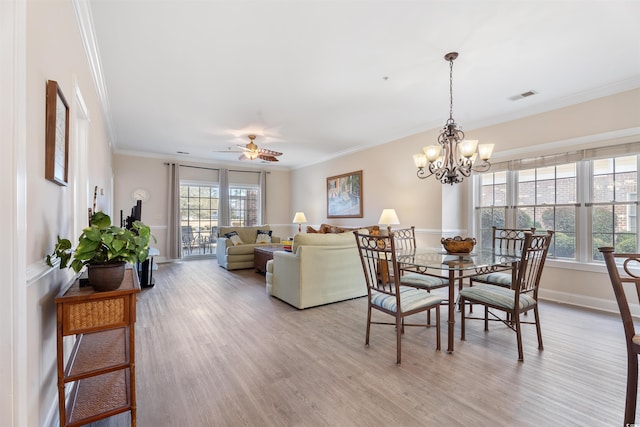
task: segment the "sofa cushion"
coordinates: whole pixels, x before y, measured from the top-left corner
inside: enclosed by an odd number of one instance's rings
[[[271,240],[272,230],[259,230],[261,229],[257,230],[257,236],[255,242],[255,243],[260,244],[272,243],[271,242]]]
[[[242,240],[236,231],[232,231],[228,233],[225,233],[224,236],[230,240],[234,246],[240,245],[244,242]]]
[[[254,252],[254,248],[258,245],[254,244],[241,244],[243,245],[232,246],[228,248],[227,249],[227,255],[233,256],[238,255],[249,255],[253,256]]]

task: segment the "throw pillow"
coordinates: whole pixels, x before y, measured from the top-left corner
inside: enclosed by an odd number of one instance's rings
[[[345,230],[341,227],[327,224],[321,224],[321,232],[324,233],[341,233]]]
[[[230,240],[234,246],[243,244],[242,240],[241,239],[236,231],[232,231],[228,233],[225,233],[224,236]]]
[[[306,232],[309,233],[317,233],[320,231],[318,231],[312,227],[311,226],[307,226],[306,228]]]
[[[258,230],[257,233],[256,244],[272,243],[271,242],[272,230]]]

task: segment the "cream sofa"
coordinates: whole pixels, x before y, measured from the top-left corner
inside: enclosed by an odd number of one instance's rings
[[[255,244],[258,230],[271,230],[270,225],[262,225],[260,226],[243,227],[223,226],[219,226],[216,254],[218,264],[228,270],[245,269],[254,267],[254,248],[263,244]],[[226,238],[225,234],[235,230],[243,243],[239,245],[234,246],[230,239]],[[279,244],[282,238],[272,235],[271,240],[272,244]]]
[[[335,234],[296,234],[293,241],[292,252],[275,252],[272,260],[267,263],[266,283],[267,293],[300,309],[316,306],[363,296],[367,294],[366,284],[354,234],[350,232]]]

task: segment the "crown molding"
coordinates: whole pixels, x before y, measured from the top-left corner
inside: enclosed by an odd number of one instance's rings
[[[110,111],[110,107],[107,90],[104,80],[99,50],[96,39],[90,4],[88,0],[73,0],[73,4],[79,29],[89,64],[91,74],[93,78],[98,97],[102,107],[102,112],[108,134],[109,144],[113,147],[116,139],[116,135]]]

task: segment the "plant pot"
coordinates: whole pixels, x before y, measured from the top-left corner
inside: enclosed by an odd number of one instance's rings
[[[99,292],[106,291],[111,291],[119,288],[123,280],[125,271],[125,262],[121,262],[117,263],[88,265],[88,281],[94,290]]]

